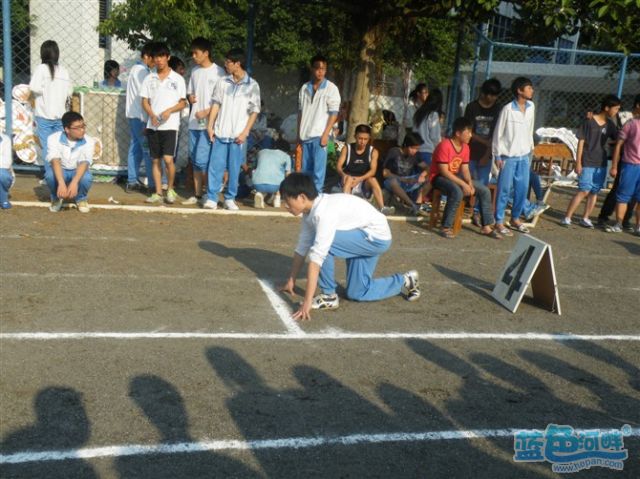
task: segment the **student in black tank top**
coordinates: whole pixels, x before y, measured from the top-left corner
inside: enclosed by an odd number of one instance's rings
[[[395,213],[395,208],[384,206],[381,188],[375,177],[377,169],[378,151],[370,144],[371,136],[371,128],[367,125],[362,124],[357,126],[355,130],[355,143],[347,145],[342,150],[337,165],[337,169],[340,176],[344,194],[359,194],[368,197],[372,194],[381,212],[386,215]]]

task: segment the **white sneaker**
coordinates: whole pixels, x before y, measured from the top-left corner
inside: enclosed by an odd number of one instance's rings
[[[415,270],[411,270],[404,274],[404,283],[402,288],[402,292],[405,297],[408,301],[415,301],[420,298],[421,293],[419,287],[419,273]]]
[[[571,227],[572,223],[571,219],[566,217],[561,220],[560,225],[567,228]]]
[[[208,199],[203,203],[203,208],[206,209],[212,210],[216,210],[218,207],[217,203],[212,200]]]
[[[63,204],[63,200],[61,199],[57,199],[59,200],[52,201],[50,206],[49,208],[50,212],[52,212],[56,213],[60,211],[61,211]]]
[[[273,198],[273,207],[276,208],[280,208],[281,206],[281,197],[279,192],[276,192]]]
[[[85,200],[77,202],[77,207],[79,212],[82,213],[88,213],[90,212],[90,208],[87,201]]]
[[[232,211],[236,211],[240,209],[239,208],[235,202],[235,201],[230,199],[224,201],[224,209]]]
[[[331,310],[339,308],[339,299],[337,294],[329,295],[325,294],[321,294],[313,297],[311,308],[315,310],[320,310],[327,309]]]
[[[260,192],[256,192],[254,196],[254,206],[255,208],[264,209],[265,207],[264,195]]]
[[[391,206],[383,206],[380,210],[381,213],[386,216],[391,215],[395,213],[395,207]]]
[[[193,205],[198,204],[198,198],[194,197],[196,196],[192,196],[189,198],[181,202],[182,205]]]
[[[177,194],[174,189],[168,189],[166,193],[165,201],[169,204],[174,204],[177,198]]]

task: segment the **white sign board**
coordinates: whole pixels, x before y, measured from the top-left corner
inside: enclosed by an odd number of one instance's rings
[[[550,245],[529,235],[521,235],[497,281],[492,293],[494,298],[512,312],[516,311],[529,284],[531,284],[534,300],[539,304],[560,315],[561,311],[556,277],[551,249]]]

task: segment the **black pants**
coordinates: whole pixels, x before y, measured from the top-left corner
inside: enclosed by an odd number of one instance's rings
[[[613,186],[606,197],[601,208],[598,218],[599,221],[607,221],[611,215],[615,211],[616,201],[616,191],[618,187],[620,175],[620,171],[619,171],[615,178]],[[633,198],[629,203],[623,220],[623,224],[626,225],[630,223],[635,207],[636,202]]]

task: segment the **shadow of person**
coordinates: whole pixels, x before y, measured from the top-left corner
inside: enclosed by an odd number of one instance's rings
[[[36,420],[33,425],[7,435],[0,447],[2,454],[8,455],[12,453],[28,451],[30,452],[78,449],[86,443],[90,436],[90,423],[83,404],[82,395],[73,389],[64,387],[49,387],[40,391],[35,398],[34,405]],[[98,477],[91,465],[81,459],[59,460],[11,464],[3,464],[0,468],[0,478],[68,478],[81,479]]]
[[[589,356],[606,364],[615,366],[624,372],[629,376],[629,385],[640,393],[640,368],[611,351],[593,342],[581,341],[561,341],[562,345],[585,355]]]
[[[41,185],[39,184],[33,188],[34,193],[38,201],[45,202],[50,202],[51,200],[51,193],[49,188],[47,184],[43,184]]]
[[[494,286],[493,284],[486,281],[466,274],[459,271],[455,271],[441,265],[432,264],[436,270],[451,280],[456,282],[467,289],[494,303],[498,304],[491,294]]]
[[[145,479],[219,477],[259,477],[256,473],[238,461],[223,455],[208,451],[201,452],[123,456],[115,461],[116,470],[121,478],[140,478]],[[131,379],[129,395],[159,431],[161,435],[161,444],[177,444],[194,442],[188,432],[188,419],[183,399],[174,386],[161,378],[153,375],[142,375]]]
[[[639,255],[640,255],[640,244],[636,243],[629,242],[623,241],[616,241],[618,240],[614,241],[613,242],[625,248],[630,254]]]

